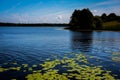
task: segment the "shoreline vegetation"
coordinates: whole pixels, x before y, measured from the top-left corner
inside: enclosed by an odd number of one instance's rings
[[[48,27],[48,26],[57,27],[55,26],[66,27],[63,29],[67,29],[75,31],[93,31],[90,29],[85,29],[87,30],[81,29],[77,29],[79,30],[73,29],[70,28],[70,24],[64,23],[66,24],[53,24],[49,23],[41,24],[27,24],[23,23],[25,24],[13,23],[0,23],[0,27],[13,27],[11,26],[18,27],[22,27],[20,26],[25,27],[34,27],[32,26],[41,27],[43,26]],[[112,22],[107,22],[103,23],[103,29],[93,29],[99,31],[105,31],[103,30],[107,31],[105,30],[110,31],[120,31],[120,22],[116,21],[110,21]]]
[[[120,31],[120,16],[116,15],[115,13],[111,13],[108,15],[105,13],[104,13],[100,16],[94,16],[92,12],[87,8],[88,9],[76,10],[73,12],[69,23],[10,23],[0,22],[0,27],[6,26],[9,27],[14,26],[19,27],[23,26],[24,27],[29,27],[27,26],[31,27],[35,26],[38,27],[45,26],[45,27],[49,26],[53,27],[58,26],[63,27],[67,27],[64,29],[67,29],[75,31],[85,31],[100,30],[98,31],[105,30],[116,31]]]
[[[88,9],[76,10],[74,11],[71,17],[70,24],[69,22],[70,27],[68,29],[75,31],[79,31],[83,30],[81,31],[88,30],[86,31],[97,30],[111,30],[120,31],[120,16],[116,15],[115,13],[111,13],[108,15],[105,13],[104,13],[100,16],[94,16],[92,12],[87,8]]]

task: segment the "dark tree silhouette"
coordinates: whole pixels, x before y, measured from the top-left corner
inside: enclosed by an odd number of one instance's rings
[[[79,24],[80,26],[79,21],[80,16],[79,16],[81,11],[79,10],[75,10],[72,15],[71,17],[70,26],[71,29],[79,28]],[[73,27],[74,26],[76,27]]]
[[[110,13],[108,16],[108,21],[112,21],[117,20],[118,17],[117,16],[115,13]]]
[[[106,13],[103,13],[101,16],[102,21],[105,22],[107,21],[107,17]]]
[[[85,9],[81,10],[75,10],[72,15],[71,18],[70,25],[71,27],[69,28],[77,30],[82,29],[88,30],[93,28],[94,21],[94,17],[92,13],[91,13],[89,9]]]
[[[98,16],[95,16],[94,19],[94,25],[95,25],[94,29],[102,29],[103,27],[103,23],[102,19]]]
[[[120,21],[120,16],[119,16],[114,13],[111,13],[107,16],[104,12],[101,16],[101,18],[103,22],[116,21]]]

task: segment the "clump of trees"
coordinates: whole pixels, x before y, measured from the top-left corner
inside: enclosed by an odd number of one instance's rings
[[[103,27],[103,23],[102,19],[98,16],[94,16],[94,21],[93,19],[94,24],[93,29],[102,29]]]
[[[75,30],[87,30],[98,29],[102,29],[103,28],[103,24],[104,22],[113,21],[115,20],[120,21],[120,16],[118,16],[114,13],[112,13],[108,15],[105,14],[105,13],[100,16],[94,16],[91,11],[87,8],[88,9],[79,10],[75,10],[72,15],[71,18],[69,25],[70,25],[70,29]]]
[[[114,13],[110,13],[108,16],[106,13],[104,13],[99,17],[101,18],[103,22],[107,22],[114,21],[119,21],[120,23],[120,16],[119,16]]]
[[[82,10],[75,10],[72,15],[71,18],[70,25],[71,27],[69,28],[74,29],[92,29],[93,25],[93,21],[94,19],[93,15],[90,11],[89,9],[84,9]]]

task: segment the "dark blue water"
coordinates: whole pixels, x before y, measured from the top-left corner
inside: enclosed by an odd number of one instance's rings
[[[75,32],[67,30],[62,29],[64,28],[54,27],[55,28],[49,27],[46,28],[42,27],[0,27],[0,66],[8,67],[9,65],[6,66],[3,64],[8,63],[16,62],[20,65],[25,63],[31,65],[35,64],[39,64],[43,62],[48,58],[54,58],[53,55],[56,55],[60,57],[63,57],[63,54],[66,53],[72,52],[77,53],[81,52],[87,56],[93,56],[96,58],[94,59],[89,59],[90,62],[94,65],[99,65],[103,66],[104,69],[112,71],[113,74],[117,74],[120,79],[120,60],[113,60],[111,59],[115,56],[112,55],[113,52],[120,53],[120,32],[110,31],[93,31]],[[6,79],[13,78],[10,76],[14,76],[15,78],[15,75],[10,75],[10,73],[0,73],[0,78],[2,79]],[[19,77],[23,76],[25,74],[18,74],[16,72],[16,76]],[[10,78],[5,78],[4,74],[5,75],[6,75]]]

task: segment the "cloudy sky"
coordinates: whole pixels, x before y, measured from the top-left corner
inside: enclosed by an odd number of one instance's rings
[[[108,14],[113,12],[117,14],[118,15],[120,15],[120,0],[0,0],[0,22],[24,23],[68,23],[70,19],[70,17],[72,13],[75,9],[79,9],[88,8],[92,11],[94,15],[101,15],[102,13],[106,13]]]

